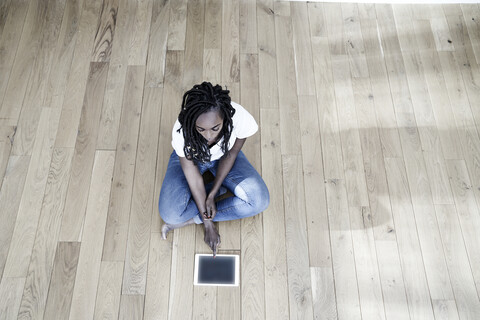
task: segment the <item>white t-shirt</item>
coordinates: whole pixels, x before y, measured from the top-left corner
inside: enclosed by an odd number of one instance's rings
[[[240,105],[234,102],[230,102],[232,106],[236,111],[232,118],[233,128],[228,145],[228,151],[232,148],[237,138],[241,139],[251,136],[257,132],[258,126],[252,115],[244,108]],[[185,157],[184,148],[184,143],[183,130],[177,131],[181,126],[177,118],[172,131],[172,146],[179,157]],[[224,138],[222,137],[215,145],[210,148],[211,157],[211,161],[220,159],[223,155],[221,147]]]

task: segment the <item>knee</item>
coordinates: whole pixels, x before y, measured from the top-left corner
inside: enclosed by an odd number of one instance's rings
[[[259,213],[267,209],[269,205],[270,201],[270,197],[268,189],[262,179],[252,186],[248,193],[249,197],[249,204],[253,207],[255,212]]]

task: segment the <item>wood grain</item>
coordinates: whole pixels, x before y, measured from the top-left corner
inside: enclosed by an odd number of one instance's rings
[[[227,83],[234,83],[240,81],[240,52],[239,43],[240,39],[239,30],[239,11],[240,1],[236,0],[230,0],[232,1],[223,2],[222,29],[222,82]]]
[[[131,209],[125,258],[125,264],[122,294],[145,294],[150,236],[152,211],[155,195],[153,194],[155,181],[155,177],[150,173],[155,172],[157,153],[157,148],[159,133],[160,116],[162,108],[160,101],[163,92],[161,88],[150,88],[145,91],[144,96],[142,112],[135,165],[135,178],[133,184]]]
[[[95,300],[98,289],[98,283],[100,274],[101,258],[107,217],[108,203],[111,188],[113,171],[115,154],[113,151],[97,151],[96,153],[85,216],[85,225],[82,238],[82,243],[79,254],[78,260],[78,264],[73,291],[69,319],[76,319],[93,318],[95,305]]]
[[[16,317],[21,300],[21,293],[23,289],[25,281],[25,278],[5,278],[0,284],[0,298],[1,296],[0,305],[0,316],[2,320],[13,319]]]
[[[127,241],[135,166],[136,154],[142,106],[142,99],[145,70],[145,66],[128,66],[122,108],[122,112],[117,143],[112,188],[112,192],[108,212],[108,218],[105,233],[106,231],[102,261],[124,261]]]
[[[280,134],[279,130],[280,124],[279,113],[274,109],[261,109],[260,123],[262,142],[261,148],[262,156],[262,173],[264,181],[269,189],[270,197],[270,206],[263,212],[264,242],[265,306],[265,314],[266,318],[282,319],[288,319],[289,315],[288,304],[287,268],[285,238],[285,222],[283,196],[283,187]]]
[[[276,66],[276,47],[275,38],[271,36],[275,32],[274,11],[274,0],[259,0],[257,3],[257,33],[259,64],[259,83],[260,105],[264,108],[278,108],[278,84]]]
[[[185,50],[185,45],[187,14],[187,0],[182,0],[178,1],[172,1],[170,8],[170,17],[168,29],[168,35],[167,50]]]
[[[57,247],[49,290],[45,308],[44,319],[51,319],[57,317],[64,319],[68,319],[71,307],[72,299],[80,249],[80,242],[59,242]]]
[[[94,319],[112,319],[110,320],[118,319],[121,294],[121,286],[124,263],[122,262],[101,261],[100,272],[98,288],[95,305]]]
[[[148,87],[163,87],[164,79],[164,72],[166,56],[168,33],[168,27],[170,16],[170,2],[160,1],[155,1],[153,4],[148,52],[154,53],[147,56],[145,86]]]
[[[18,317],[20,319],[41,318],[44,313],[54,261],[61,221],[69,178],[71,162],[73,155],[73,149],[54,149],[46,187],[34,243],[33,247]]]
[[[4,276],[13,277],[26,277],[38,224],[45,192],[51,162],[56,131],[57,131],[60,114],[59,110],[55,110],[47,108],[43,108],[36,136],[37,136],[33,149],[30,163],[25,181],[25,185],[19,207],[9,251],[5,265]]]
[[[337,305],[338,318],[347,319],[361,319],[361,314],[357,280],[355,269],[355,265],[353,248],[347,195],[345,181],[336,179],[334,180],[327,180],[326,189],[330,234],[332,257],[333,272],[335,276],[334,280]]]
[[[300,156],[282,156],[283,174],[288,183],[284,185],[285,211],[286,243],[288,274],[290,317],[296,317],[309,319],[313,317],[313,313],[311,284],[308,255],[308,244],[306,231],[306,222],[305,207],[304,188],[302,172],[302,164]]]
[[[90,73],[85,94],[75,147],[70,179],[65,206],[65,212],[62,218],[62,224],[60,236],[60,241],[77,241],[81,238],[81,234],[85,212],[92,170],[94,159],[102,99],[104,93],[107,74],[108,66],[105,62],[92,62],[90,65]]]
[[[103,2],[95,36],[93,49],[92,56],[92,61],[97,62],[108,62],[110,59],[115,32],[118,9],[119,0],[107,0]]]
[[[192,88],[196,84],[202,82],[203,68],[204,31],[205,20],[205,4],[204,0],[195,0],[190,2],[189,3],[187,13],[187,20],[185,40],[184,61],[184,71],[182,85],[185,90]]]
[[[389,158],[385,160],[388,184],[391,196],[392,210],[395,221],[398,247],[408,302],[410,317],[421,319],[433,319],[433,313],[428,290],[427,279],[424,271],[418,269],[418,265],[423,263],[422,254],[415,225],[415,219],[413,209],[411,203],[405,200],[410,198],[410,192],[403,160],[396,158]]]
[[[80,18],[76,23],[78,23],[78,36],[75,42],[74,53],[69,71],[67,83],[66,84],[59,129],[57,134],[56,147],[75,147],[81,119],[85,94],[87,91],[87,83],[91,77],[89,63],[91,59],[92,50],[101,2],[95,1],[93,2],[86,2],[83,8]],[[101,102],[100,96],[95,100]]]
[[[171,272],[172,245],[171,236],[168,241],[161,240],[161,234],[154,231],[151,235],[147,278],[147,282],[145,298],[144,320],[157,319],[168,319],[169,293],[170,278]]]
[[[0,212],[0,217],[3,222],[0,228],[0,275],[3,275],[9,249],[12,238],[14,232],[15,224],[21,200],[22,192],[24,188],[30,160],[30,156],[11,156],[9,160],[6,170],[5,176],[2,182],[2,186],[0,194],[0,205],[2,209]]]
[[[126,320],[131,319],[142,319],[143,317],[144,299],[144,295],[121,295],[120,310],[118,319]]]

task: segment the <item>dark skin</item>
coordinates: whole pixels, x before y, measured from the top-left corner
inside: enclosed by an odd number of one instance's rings
[[[238,154],[246,140],[237,138],[233,146],[229,151],[228,156],[224,157],[220,159],[216,175],[212,189],[208,195],[207,195],[201,174],[194,162],[183,157],[180,157],[180,163],[186,178],[194,200],[202,217],[205,230],[204,240],[212,250],[215,257],[220,241],[220,235],[214,225],[213,220],[217,213],[215,201],[215,196],[219,190],[221,185],[225,178],[232,168]],[[223,119],[218,111],[213,110],[205,113],[199,116],[196,122],[196,129],[207,141],[208,145],[212,146],[221,139],[220,133],[223,126]],[[171,226],[172,230],[176,226]],[[184,224],[177,227],[186,225]]]

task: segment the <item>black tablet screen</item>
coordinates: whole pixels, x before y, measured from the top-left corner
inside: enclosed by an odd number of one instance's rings
[[[217,256],[215,259],[211,256],[200,256],[198,266],[198,284],[227,284],[235,285],[235,256]]]

